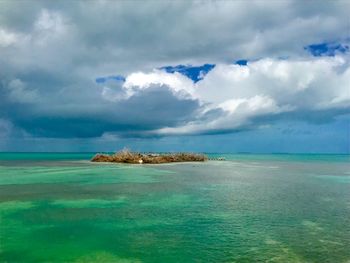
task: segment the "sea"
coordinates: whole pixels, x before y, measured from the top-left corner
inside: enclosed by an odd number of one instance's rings
[[[208,154],[211,159],[225,158],[225,161],[212,160],[201,163],[178,163],[154,165],[136,165],[89,162],[94,153],[0,153],[0,262],[103,262],[107,263],[118,262],[172,263],[205,262],[350,262],[350,155],[288,154]]]

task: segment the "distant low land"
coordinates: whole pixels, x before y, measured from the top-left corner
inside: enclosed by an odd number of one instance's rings
[[[191,153],[174,153],[166,154],[144,153],[132,152],[128,150],[123,150],[113,154],[97,154],[90,160],[93,162],[105,162],[122,163],[141,164],[145,163],[146,164],[156,164],[178,162],[203,162],[208,160],[207,156],[203,154]]]

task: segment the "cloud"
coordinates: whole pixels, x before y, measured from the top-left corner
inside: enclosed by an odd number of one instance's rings
[[[17,42],[17,40],[18,36],[15,33],[9,32],[5,30],[0,28],[0,47],[6,47],[11,45]]]
[[[9,121],[4,119],[0,119],[0,138],[8,137],[10,134],[12,129],[12,125]]]
[[[165,126],[176,126],[180,124],[185,123],[192,118],[199,106],[197,100],[189,98],[177,98],[167,86],[161,85],[152,85],[145,89],[139,89],[134,95],[116,98],[118,91],[112,87],[101,87],[98,85],[92,89],[87,91],[82,90],[80,95],[72,94],[72,98],[62,103],[62,98],[58,96],[47,97],[43,94],[40,94],[41,99],[30,103],[22,100],[12,100],[9,96],[1,98],[2,102],[0,107],[2,115],[10,119],[15,127],[23,129],[34,136],[45,137],[79,138],[94,137],[99,137],[106,133],[113,133],[123,136],[142,136],[142,132],[158,129]],[[106,92],[106,89],[110,89],[110,93]],[[5,109],[11,109],[11,111],[5,111]],[[120,90],[121,95],[124,90]]]
[[[315,2],[285,1],[278,2],[244,1],[166,1],[129,2],[97,1],[92,2],[76,1],[51,2],[38,0],[21,2],[13,1],[0,1],[0,118],[10,123],[13,130],[23,130],[34,137],[98,137],[104,134],[114,134],[118,136],[153,136],[178,134],[219,133],[258,128],[271,120],[294,118],[299,118],[308,122],[329,120],[349,110],[349,52],[338,52],[348,44],[346,30],[350,5],[343,1],[327,1],[321,4]],[[327,45],[328,52],[319,51],[321,55],[335,53],[330,57],[324,56],[314,57],[303,49],[313,43],[342,43],[340,47]]]
[[[169,75],[173,78],[178,78],[167,83],[176,93],[183,92],[201,102],[202,107],[196,118],[181,126],[175,127],[164,127],[154,132],[164,135],[174,134],[219,133],[225,131],[231,131],[259,126],[262,122],[257,122],[258,119],[285,118],[293,118],[297,115],[300,120],[320,122],[320,120],[328,121],[338,115],[349,112],[350,106],[349,86],[350,80],[350,70],[344,57],[333,57],[308,60],[301,59],[293,60],[265,59],[252,62],[243,67],[235,64],[219,64],[207,74],[205,78],[197,83],[193,83],[191,88],[187,83],[182,83],[182,75]],[[154,72],[144,75],[136,80],[137,76],[131,75],[133,81],[139,85],[143,82],[148,84],[142,87],[147,88],[151,81],[156,81],[163,79],[162,72]],[[221,113],[209,118],[203,118],[207,113],[214,110]]]
[[[130,96],[136,92],[140,90],[146,89],[155,85],[164,85],[170,87],[172,91],[178,95],[182,94],[184,97],[188,94],[192,94],[194,87],[192,80],[182,74],[176,72],[172,73],[168,73],[158,69],[154,69],[152,72],[148,73],[140,72],[136,72],[131,74],[127,77],[125,82],[123,86],[128,94]]]
[[[119,82],[123,82],[125,81],[125,77],[124,77],[120,75],[115,75],[115,76],[99,77],[95,79],[96,83],[104,83],[109,80],[113,80]]]
[[[5,86],[7,90],[9,100],[11,101],[23,103],[28,103],[33,102],[38,99],[38,95],[36,91],[37,90],[30,90],[26,87],[26,83],[25,83],[19,79],[13,79]]]
[[[304,55],[303,47],[312,43],[320,43],[345,38],[347,34],[347,24],[350,5],[345,1],[326,1],[321,5],[312,1],[307,4],[297,1],[287,1],[264,3],[262,7],[261,1],[252,1],[248,4],[244,1],[219,2],[211,1],[168,1],[126,2],[97,1],[89,4],[79,1],[62,1],[58,3],[49,3],[45,1],[28,1],[21,3],[14,1],[2,1],[0,14],[2,27],[10,34],[18,34],[29,35],[35,38],[51,35],[55,36],[60,35],[60,55],[73,54],[73,60],[78,59],[87,66],[114,68],[113,72],[128,74],[135,70],[142,70],[167,65],[208,63],[225,62],[242,58],[257,58],[269,56],[281,56]],[[42,56],[48,55],[57,45],[42,51]],[[38,31],[45,36],[40,36]]]

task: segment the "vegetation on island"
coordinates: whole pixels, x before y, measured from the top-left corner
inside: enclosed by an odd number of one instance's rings
[[[132,152],[127,149],[123,149],[123,150],[113,154],[97,154],[90,160],[93,162],[108,162],[123,163],[140,164],[144,163],[151,164],[156,164],[176,162],[203,162],[208,160],[208,157],[206,155],[194,153],[169,153],[165,154],[144,153]]]

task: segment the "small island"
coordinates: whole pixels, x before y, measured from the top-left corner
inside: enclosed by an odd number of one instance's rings
[[[206,155],[194,153],[166,153],[168,154],[144,153],[132,152],[126,149],[113,154],[97,154],[90,160],[93,162],[108,162],[119,163],[142,164],[157,164],[177,162],[203,162],[208,160],[208,157]]]

